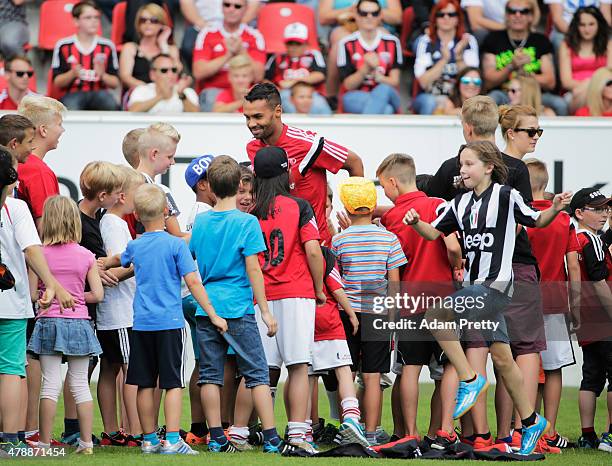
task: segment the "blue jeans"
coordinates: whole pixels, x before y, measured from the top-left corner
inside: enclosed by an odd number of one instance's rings
[[[412,103],[412,107],[414,112],[420,115],[429,115],[433,114],[437,107],[437,100],[436,96],[428,93],[422,92],[416,96]]]
[[[347,92],[343,97],[343,102],[344,112],[348,113],[363,114],[394,114],[400,106],[400,96],[396,89],[386,84],[379,84],[369,92],[356,90]]]
[[[326,99],[322,95],[317,92],[314,92],[312,106],[309,113],[311,115],[331,115],[332,111]],[[291,100],[291,89],[284,89],[280,91],[282,102],[283,113],[296,113],[296,109],[294,105]]]
[[[551,108],[557,116],[567,116],[569,113],[569,106],[567,101],[561,96],[547,92],[542,94],[542,105]],[[498,105],[510,104],[510,101],[506,92],[500,89],[496,89],[489,92],[488,96],[492,98]]]
[[[68,93],[61,98],[61,102],[66,106],[68,110],[89,110],[110,111],[114,111],[119,109],[118,103],[111,92],[104,90],[99,91],[83,91]]]
[[[196,320],[195,316],[198,305],[196,300],[192,295],[188,295],[182,299],[182,308],[184,317],[188,324],[189,325],[192,342],[194,353],[194,358],[196,361],[199,360],[199,347],[197,338],[196,333]]]
[[[223,335],[219,333],[208,317],[196,316],[197,333],[200,355],[199,385],[206,384],[212,384],[223,386],[224,362],[229,344],[233,347],[236,353],[236,359],[239,372],[245,379],[245,384],[248,389],[261,385],[269,385],[269,373],[264,351],[254,314],[248,314],[241,318],[231,319],[226,319],[228,326],[228,331]]]
[[[202,90],[199,96],[199,101],[200,111],[205,112],[211,112],[217,97],[222,90],[218,88],[209,88]]]

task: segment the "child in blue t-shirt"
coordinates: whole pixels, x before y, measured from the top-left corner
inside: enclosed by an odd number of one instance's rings
[[[246,387],[251,389],[255,407],[261,420],[264,439],[264,452],[281,453],[298,450],[281,440],[276,432],[267,363],[255,317],[253,296],[257,299],[263,320],[268,328],[269,338],[276,333],[277,324],[268,307],[265,294],[263,278],[258,259],[258,253],[266,250],[258,220],[254,216],[237,210],[236,200],[241,174],[238,163],[229,156],[218,156],[208,166],[208,183],[217,200],[215,208],[197,216],[192,231],[190,249],[197,262],[203,282],[218,315],[226,319],[228,331],[224,333],[218,332],[210,316],[199,307],[196,312],[197,335],[200,353],[200,383],[202,400],[210,433],[209,452],[235,452],[236,448],[226,437],[222,427],[220,409],[220,389],[223,385],[225,356],[229,344],[235,350],[238,368],[245,380]],[[235,416],[234,424],[247,426],[248,413],[245,420]]]
[[[134,265],[136,292],[133,305],[134,315],[130,357],[126,383],[138,386],[138,413],[144,433],[142,453],[182,454],[198,454],[178,436],[182,404],[182,389],[185,384],[185,344],[187,336],[181,301],[181,278],[183,278],[193,296],[198,303],[200,312],[206,312],[215,331],[226,332],[227,326],[226,321],[217,315],[196,272],[196,266],[184,240],[171,235],[164,230],[167,205],[165,193],[154,184],[144,184],[137,189],[134,199],[136,217],[144,225],[145,233],[134,241],[130,241],[122,254],[100,260],[105,268]],[[165,400],[166,440],[161,444],[156,433],[156,418],[154,398],[154,389],[159,382],[159,389],[166,390]]]

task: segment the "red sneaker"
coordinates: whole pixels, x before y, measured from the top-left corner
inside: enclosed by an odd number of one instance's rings
[[[208,444],[208,440],[207,435],[200,437],[196,435],[191,432],[188,432],[185,439],[185,442],[190,445],[206,445]]]
[[[550,446],[544,438],[540,438],[537,443],[534,453],[555,454],[559,454],[561,453],[561,449],[553,446]]]
[[[473,442],[473,446],[474,450],[479,450],[488,451],[487,448],[493,445],[494,445],[493,439],[491,436],[487,439],[482,438],[484,437],[476,436]]]
[[[455,444],[459,443],[459,437],[455,432],[449,433],[443,430],[438,430],[436,433],[436,440],[432,443],[431,448],[438,450],[447,450],[451,446]]]
[[[112,435],[102,431],[100,445],[103,446],[121,446],[128,447],[128,438],[126,434],[120,430]]]
[[[521,448],[521,444],[522,434],[519,432],[515,430],[512,434],[512,441],[510,445],[513,451],[519,451]]]

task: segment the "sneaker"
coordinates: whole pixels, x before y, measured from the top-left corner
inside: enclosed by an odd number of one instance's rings
[[[484,438],[479,436],[476,436],[473,441],[472,445],[475,451],[476,450],[481,450],[486,451],[485,449],[489,448],[490,447],[495,444],[494,443],[493,439],[491,436],[487,439]]]
[[[561,436],[558,432],[553,435],[544,435],[543,438],[549,446],[558,448],[562,449],[571,448],[576,448],[576,444],[569,441],[567,437]]]
[[[249,432],[248,443],[253,446],[259,446],[264,444],[264,438],[262,430],[261,424],[257,424],[254,426],[249,427]]]
[[[93,455],[93,447],[82,447],[79,445],[76,450],[75,453],[76,454],[87,455]]]
[[[612,453],[612,433],[608,432],[606,432],[602,434],[601,439],[599,443],[598,449],[602,451],[604,451],[608,453]]]
[[[128,439],[128,447],[140,447],[142,443],[143,439],[142,435],[134,436],[130,434],[129,433],[127,437]]]
[[[436,433],[436,437],[435,441],[431,445],[431,449],[442,450],[447,450],[450,446],[455,444],[460,443],[459,438],[455,432],[451,434],[443,430],[438,430]]]
[[[162,446],[160,450],[160,454],[165,454],[194,455],[198,455],[200,452],[193,450],[181,437],[178,442],[174,443],[173,444],[166,440],[162,441]]]
[[[78,442],[80,438],[80,432],[70,434],[62,433],[60,440],[60,442],[69,446],[77,447],[78,446]],[[92,438],[93,440],[93,435]]]
[[[160,440],[160,441],[165,439],[166,435],[166,426],[164,425],[158,427],[156,432],[158,437]]]
[[[293,445],[282,440],[278,445],[274,445],[268,441],[263,442],[263,452],[266,453],[285,455],[303,450],[295,445]]]
[[[125,433],[120,430],[113,435],[111,435],[103,431],[101,434],[100,446],[117,446],[124,447],[128,446],[128,437]]]
[[[381,427],[376,429],[376,440],[377,444],[382,445],[388,443],[389,443],[391,436]]]
[[[338,431],[342,438],[344,443],[357,443],[367,448],[370,446],[359,423],[355,420],[351,418],[347,418],[340,426]]]
[[[536,449],[539,439],[550,429],[550,424],[542,415],[536,414],[536,422],[532,425],[528,427],[523,427],[521,443],[521,447],[518,454],[523,455],[529,455]]]
[[[254,447],[246,441],[237,441],[231,440],[232,444],[233,444],[237,451],[249,451],[254,449]]]
[[[485,393],[489,385],[488,380],[478,373],[475,381],[468,383],[461,381],[458,388],[455,408],[453,414],[453,419],[458,419],[468,412],[475,404],[481,394]]]
[[[534,450],[535,453],[550,454],[559,454],[561,453],[561,449],[557,447],[550,446],[546,441],[544,438],[540,438],[537,443],[536,447]]]
[[[422,442],[425,450],[430,449],[431,449],[431,445],[435,442],[436,438],[432,438],[427,435],[425,435]],[[392,437],[392,444],[393,442],[393,435]]]
[[[512,433],[512,440],[510,444],[510,448],[511,447],[513,451],[517,452],[520,450],[522,441],[522,433],[515,430]]]
[[[313,440],[316,442],[320,442],[320,438],[322,435],[324,431],[325,427],[325,419],[321,418],[319,418],[317,422],[312,425],[312,430]]]
[[[191,432],[187,432],[187,433],[184,440],[187,444],[192,445],[206,445],[207,443],[207,436],[205,435],[200,437],[196,435]]]
[[[40,440],[40,436],[39,432],[36,432],[36,433],[30,436],[25,439],[25,444],[35,448]],[[50,442],[51,447],[66,447],[70,445],[68,445],[52,438]]]
[[[595,438],[596,439],[592,440],[584,436],[581,436],[578,440],[578,446],[579,448],[588,449],[598,449],[599,441],[599,439]]]
[[[288,442],[290,443],[288,444],[301,449],[304,450],[312,455],[319,453],[317,449],[315,448],[309,443],[305,441],[296,441],[292,442]]]
[[[152,442],[143,440],[140,448],[143,454],[152,454],[159,453],[161,449],[161,442],[158,443],[154,445]]]
[[[208,451],[216,453],[234,453],[238,451],[234,445],[228,440],[223,444],[219,444],[217,441],[210,439],[208,445]]]
[[[325,427],[319,439],[319,444],[332,445],[335,443],[334,441],[339,432],[336,426],[330,423],[328,423]]]

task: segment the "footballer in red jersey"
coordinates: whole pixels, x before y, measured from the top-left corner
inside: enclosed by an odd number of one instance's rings
[[[331,242],[331,236],[328,229],[325,211],[327,196],[327,172],[336,173],[341,169],[347,170],[351,176],[363,176],[363,165],[361,159],[353,152],[313,132],[291,127],[283,124],[280,94],[275,86],[269,83],[262,83],[254,86],[245,98],[243,110],[247,126],[255,138],[247,144],[247,153],[252,163],[258,150],[267,146],[279,146],[287,152],[292,183],[291,194],[309,201],[314,211],[322,242],[328,246]]]

